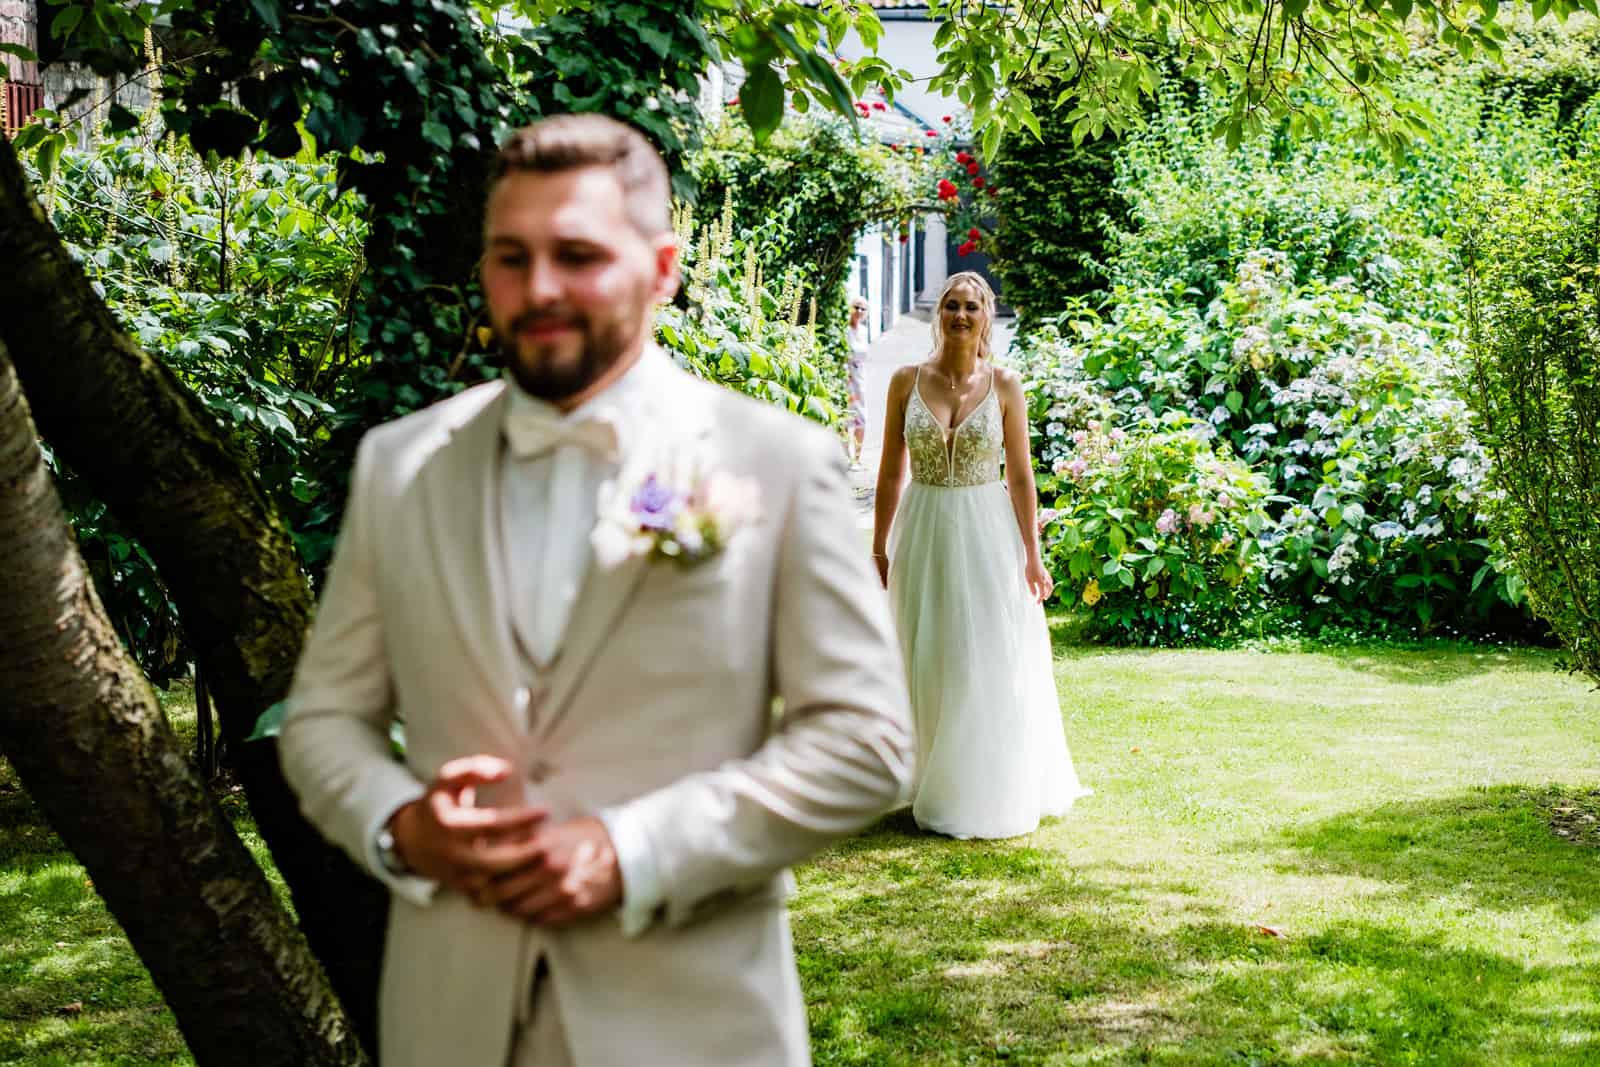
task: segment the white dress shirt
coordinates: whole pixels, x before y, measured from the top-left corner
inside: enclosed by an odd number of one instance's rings
[[[503,454],[500,476],[500,538],[508,579],[513,626],[530,672],[543,672],[560,653],[560,643],[591,562],[590,533],[596,521],[598,496],[602,484],[617,473],[618,465],[581,446],[565,444],[527,460]],[[607,388],[564,416],[553,406],[522,391],[508,374],[506,419],[534,414],[571,423],[591,418],[609,419],[618,431],[620,452],[625,456],[641,428],[633,417],[669,358],[652,346],[647,348],[633,367]],[[649,926],[661,897],[658,868],[647,838],[621,808],[597,811],[613,842],[623,882],[623,900],[619,916],[625,935],[634,936]],[[530,721],[540,713],[537,703],[529,707]]]

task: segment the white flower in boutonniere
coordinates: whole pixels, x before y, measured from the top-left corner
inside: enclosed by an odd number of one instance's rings
[[[761,519],[760,488],[754,478],[739,477],[722,471],[705,474],[694,464],[677,464],[667,468],[647,471],[641,477],[621,478],[602,487],[598,520],[590,538],[597,562],[610,569],[630,558],[643,555],[689,565],[706,561],[720,552],[738,530]]]

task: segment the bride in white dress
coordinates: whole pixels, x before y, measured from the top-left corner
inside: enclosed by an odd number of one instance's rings
[[[933,320],[934,351],[925,363],[896,370],[889,388],[875,515],[874,558],[892,600],[908,674],[919,762],[912,812],[919,827],[956,837],[1003,838],[1032,832],[1042,817],[1063,815],[1086,790],[1081,786],[1068,753],[1053,678],[1050,642],[1042,605],[1053,583],[1040,558],[1025,397],[1017,374],[994,366],[987,357],[996,298],[982,276],[964,271],[947,280]],[[912,481],[903,484],[908,456]]]

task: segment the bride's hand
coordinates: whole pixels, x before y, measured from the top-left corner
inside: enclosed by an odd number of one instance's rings
[[[1025,579],[1029,589],[1033,594],[1037,602],[1042,603],[1049,598],[1053,590],[1053,579],[1041,563],[1037,560],[1028,562],[1025,569]]]

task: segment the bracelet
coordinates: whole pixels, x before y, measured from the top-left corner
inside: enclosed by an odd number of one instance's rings
[[[888,559],[887,555],[883,553],[873,553],[871,558],[878,559]]]

